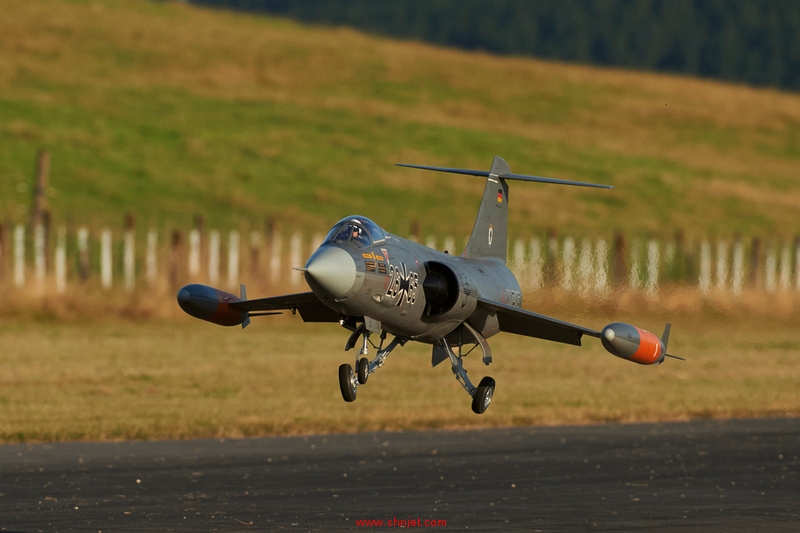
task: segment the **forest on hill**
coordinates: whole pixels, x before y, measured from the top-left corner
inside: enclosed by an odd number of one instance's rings
[[[489,2],[478,0],[302,0],[190,0],[194,3],[258,12],[266,12],[317,24],[348,26],[374,33],[499,54],[532,56],[563,61],[683,74],[795,90],[800,89],[800,2],[789,0],[566,0],[557,1],[497,0]]]

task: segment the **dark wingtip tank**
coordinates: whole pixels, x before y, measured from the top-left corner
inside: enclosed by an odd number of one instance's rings
[[[224,326],[234,326],[242,324],[249,318],[248,312],[234,307],[230,305],[242,301],[237,296],[206,285],[198,284],[191,284],[183,287],[178,291],[177,300],[180,307],[188,314],[196,318]]]

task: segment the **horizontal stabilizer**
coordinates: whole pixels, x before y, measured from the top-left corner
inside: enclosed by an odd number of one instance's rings
[[[496,177],[508,180],[512,180],[547,183],[576,186],[611,189],[615,187],[608,185],[560,179],[511,173],[504,173],[496,176]],[[488,177],[492,174],[488,171],[443,167],[396,163],[396,166],[451,173],[469,175],[479,177]]]

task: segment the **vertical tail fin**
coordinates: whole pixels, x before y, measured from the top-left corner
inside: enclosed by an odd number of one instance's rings
[[[667,323],[661,338],[661,341],[664,347],[664,357],[668,357],[684,361],[687,360],[682,357],[677,356],[667,353],[667,348],[670,334],[671,324]]]
[[[506,161],[499,156],[495,156],[491,168],[473,230],[462,256],[477,258],[496,258],[505,261],[507,257],[508,201],[508,186],[505,180],[498,176],[512,174]]]
[[[671,325],[670,323],[666,323],[664,331],[661,338],[662,344],[663,342],[665,352],[666,352],[668,344],[669,337]]]
[[[244,284],[240,284],[240,300],[242,301],[246,301],[247,299],[246,288]],[[250,323],[250,319],[249,312],[248,314],[244,320],[241,325],[242,329],[246,328]]]
[[[400,166],[442,172],[461,174],[488,178],[472,234],[462,255],[475,258],[496,258],[505,261],[507,257],[508,199],[508,189],[507,180],[514,180],[599,188],[614,188],[606,185],[526,175],[512,174],[506,161],[495,155],[490,172],[467,169],[396,163]]]

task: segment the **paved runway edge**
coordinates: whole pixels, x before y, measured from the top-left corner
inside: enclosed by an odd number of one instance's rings
[[[139,442],[30,444],[0,446],[0,531],[132,530],[294,530],[299,531],[376,530],[402,523],[408,528],[495,531],[521,530],[532,531],[674,529],[689,531],[797,531],[800,524],[800,418],[781,418],[669,423],[515,428],[212,440]]]

